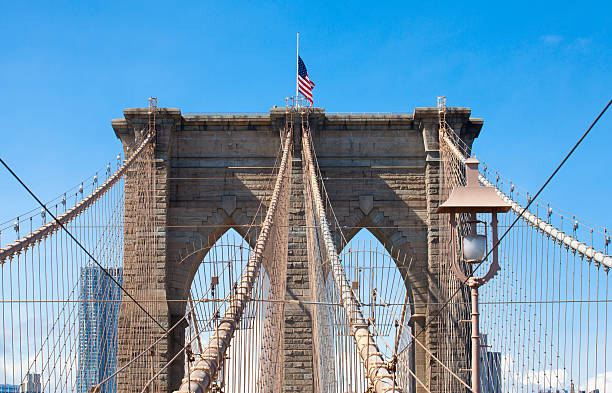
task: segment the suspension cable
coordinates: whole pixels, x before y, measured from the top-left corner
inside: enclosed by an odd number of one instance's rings
[[[553,178],[582,142],[612,104],[612,99],[611,99],[584,133],[549,177],[519,215],[515,219],[498,240],[491,248],[480,263],[477,265],[462,284],[465,285],[493,251],[495,249],[500,245],[500,243],[509,232],[512,227],[514,226]],[[430,327],[434,320],[439,317],[444,309],[448,306],[450,302],[461,290],[462,286],[459,286],[449,298],[424,327],[417,335],[417,337],[424,332]]]
[[[59,227],[63,229],[66,233],[85,253],[121,290],[129,298],[160,328],[165,332],[167,329],[160,323],[130,294],[108,270],[101,265],[98,261],[82,244],[65,226],[47,207],[24,182],[10,167],[1,157],[0,162],[21,185],[36,201],[52,218],[56,222]],[[142,147],[149,143],[152,139],[151,135],[148,137],[141,146]]]

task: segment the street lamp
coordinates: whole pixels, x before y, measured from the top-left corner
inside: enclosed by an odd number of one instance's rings
[[[478,167],[479,161],[475,158],[470,158],[465,161],[466,173],[466,186],[455,187],[446,201],[439,206],[437,213],[450,213],[451,241],[451,269],[456,277],[471,288],[472,308],[471,316],[472,332],[472,392],[480,393],[480,347],[478,297],[478,289],[497,274],[500,269],[498,259],[498,251],[496,245],[498,241],[497,222],[497,213],[505,213],[509,211],[511,206],[500,198],[492,187],[480,186],[478,180]],[[482,277],[469,277],[463,272],[459,263],[460,257],[465,263],[476,264],[481,263],[487,251],[487,223],[476,219],[478,213],[491,215],[491,223],[492,243],[494,247],[491,252],[492,260],[487,273]],[[460,253],[455,251],[457,235],[462,236],[459,243]],[[484,228],[483,234],[478,233],[478,227]]]

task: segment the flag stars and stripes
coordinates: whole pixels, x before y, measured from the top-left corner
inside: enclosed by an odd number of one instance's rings
[[[308,76],[307,70],[305,65],[301,58],[298,55],[298,91],[307,99],[311,106],[313,103],[313,96],[312,91],[316,84],[310,80]]]

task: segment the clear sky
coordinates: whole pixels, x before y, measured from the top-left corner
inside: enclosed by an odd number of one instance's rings
[[[612,95],[612,35],[610,30],[612,7],[609,2],[484,2],[358,2],[342,3],[296,1],[284,3],[202,1],[198,2],[1,2],[0,107],[1,131],[0,154],[44,200],[63,192],[113,159],[121,147],[110,126],[110,119],[122,117],[122,108],[145,106],[148,95],[158,96],[160,106],[177,107],[184,111],[266,111],[294,93],[296,32],[301,31],[301,54],[315,83],[315,105],[330,111],[413,111],[415,107],[435,106],[437,95],[447,95],[448,105],[472,107],[472,116],[485,118],[485,125],[475,145],[475,153],[515,182],[534,193]],[[611,145],[612,111],[602,120],[543,195],[560,207],[603,225],[612,225],[612,213],[608,207],[611,187],[609,149]],[[4,170],[0,171],[0,220],[4,221],[36,205]]]

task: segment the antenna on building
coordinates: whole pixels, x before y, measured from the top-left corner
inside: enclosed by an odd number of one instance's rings
[[[156,114],[157,110],[157,97],[149,97],[148,100],[149,107],[148,114],[148,130],[149,134],[154,135],[155,135]]]
[[[438,96],[437,99],[437,103],[439,118],[439,129],[441,130],[446,129],[446,97],[444,96]]]

